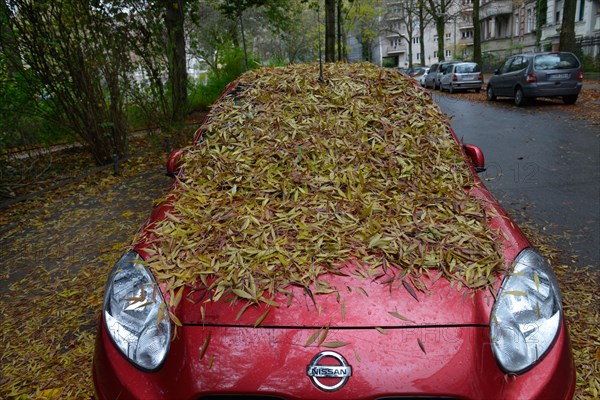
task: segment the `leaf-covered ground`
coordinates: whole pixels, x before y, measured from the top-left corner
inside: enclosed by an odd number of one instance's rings
[[[78,184],[67,186],[42,198],[1,210],[3,222],[0,226],[1,294],[0,310],[2,322],[0,341],[0,398],[24,398],[83,399],[93,397],[91,374],[91,363],[96,327],[105,281],[110,268],[128,246],[137,230],[146,218],[154,200],[163,195],[170,182],[164,175],[164,155],[151,152],[123,164],[123,176],[114,177],[111,169],[97,174]]]
[[[148,214],[153,201],[163,195],[170,182],[164,175],[164,153],[149,152],[124,164],[122,176],[116,177],[108,170],[92,176],[83,181],[49,193],[39,199],[0,210],[0,316],[2,323],[0,338],[0,399],[89,399],[93,397],[91,366],[96,326],[105,280],[112,265],[121,255]],[[577,365],[577,399],[597,399],[600,391],[600,318],[597,299],[600,279],[598,270],[558,265],[556,269],[560,280],[565,310]],[[545,252],[558,259],[550,238],[540,235],[540,231],[526,221],[517,221],[527,228],[529,237]],[[148,144],[140,143],[139,148]]]

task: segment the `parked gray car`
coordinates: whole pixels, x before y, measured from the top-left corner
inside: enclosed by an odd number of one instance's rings
[[[448,67],[457,61],[442,61],[444,62],[437,63],[432,65],[429,71],[425,77],[425,88],[432,88],[436,90],[440,88],[440,80],[443,75]]]
[[[434,63],[429,69],[423,80],[424,82],[424,87],[427,88],[436,88],[434,87],[437,77],[437,72],[440,65],[439,63]]]
[[[528,53],[511,56],[506,60],[490,79],[487,86],[487,99],[491,101],[501,96],[514,98],[515,105],[522,106],[537,97],[561,97],[565,104],[575,104],[582,87],[583,73],[581,62],[574,54],[567,52],[554,52],[552,53]]]
[[[451,94],[459,90],[473,90],[478,94],[481,90],[483,82],[483,77],[479,64],[472,62],[461,62],[448,65],[445,72],[440,79],[440,91],[448,90]]]

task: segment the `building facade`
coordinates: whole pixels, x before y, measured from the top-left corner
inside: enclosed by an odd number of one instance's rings
[[[532,51],[556,51],[558,47],[562,16],[563,0],[480,0],[480,21],[482,53],[488,68],[509,54]],[[413,42],[413,64],[431,65],[439,60],[437,52],[439,40],[433,22],[424,27],[425,54],[421,54],[420,41],[420,27],[413,23],[412,29],[406,29],[406,13],[402,14],[402,5],[412,0],[394,0],[386,3],[387,11],[382,19],[383,26],[391,26],[395,29],[383,29],[385,33],[379,36],[373,53],[375,62],[387,66],[405,67],[409,65],[408,37]],[[472,0],[456,0],[448,14],[445,30],[444,45],[444,59],[472,59],[473,51],[473,43]],[[577,0],[576,21],[575,25],[576,35],[582,54],[597,58],[600,53],[600,0]]]
[[[596,58],[600,53],[600,0],[577,0],[577,4],[575,22],[575,31],[576,37],[581,48],[582,53]],[[544,22],[541,28],[541,39],[540,44],[543,50],[558,50],[559,38],[563,15],[563,0],[545,0],[546,10]]]
[[[423,28],[424,54],[422,54],[421,43],[421,28],[417,14],[414,10],[414,1],[412,7],[405,7],[412,0],[391,0],[386,3],[386,10],[381,20],[382,34],[377,38],[374,51],[374,61],[380,65],[391,67],[409,67],[410,61],[409,40],[412,47],[412,65],[430,65],[439,61],[438,48],[438,40],[444,40],[444,59],[465,59],[472,55],[473,35],[472,10],[472,0],[461,0],[453,4],[448,14],[444,37],[440,39],[437,34],[436,28],[432,21],[426,21]],[[406,25],[411,25],[413,29],[407,29]]]

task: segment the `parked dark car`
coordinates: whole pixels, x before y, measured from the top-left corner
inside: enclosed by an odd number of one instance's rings
[[[537,97],[561,97],[566,104],[575,104],[582,87],[583,74],[582,65],[578,58],[573,54],[568,52],[527,53],[512,56],[505,60],[501,66],[490,79],[487,86],[487,98],[491,101],[499,97],[512,97],[517,106],[523,106]]]
[[[449,64],[445,72],[440,79],[440,91],[448,90],[451,94],[459,90],[473,90],[477,93],[480,93],[483,83],[483,77],[479,64],[472,62],[461,62],[463,63]]]

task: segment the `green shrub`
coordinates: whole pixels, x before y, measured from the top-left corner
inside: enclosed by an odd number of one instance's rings
[[[600,72],[600,56],[583,55],[582,58],[583,67],[585,72]]]
[[[36,86],[17,73],[10,76],[6,70],[2,70],[0,82],[0,152],[40,146],[46,146],[67,141],[73,141],[73,135],[54,122],[60,119],[52,98],[53,94],[38,90]]]
[[[208,76],[207,83],[204,85],[203,79],[190,83],[189,98],[191,109],[196,111],[201,110],[207,111],[212,104],[216,101],[228,84],[234,80],[245,71],[245,62],[243,49],[239,48],[227,48],[223,53],[220,64],[221,68],[211,71]],[[249,53],[248,66],[249,69],[254,69],[260,65]]]

